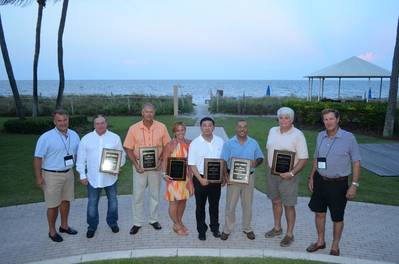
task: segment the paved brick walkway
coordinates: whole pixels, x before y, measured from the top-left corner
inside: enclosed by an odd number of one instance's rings
[[[197,248],[206,249],[209,256],[215,254],[230,256],[238,255],[240,251],[231,249],[243,249],[252,250],[253,255],[263,254],[283,257],[290,254],[299,258],[312,258],[314,254],[303,253],[306,246],[316,238],[313,220],[313,215],[307,207],[308,198],[300,198],[297,208],[297,222],[295,230],[295,241],[289,249],[282,249],[279,245],[279,239],[265,239],[263,233],[272,227],[272,217],[271,204],[264,194],[256,191],[254,198],[253,228],[257,236],[254,241],[249,241],[240,230],[240,205],[237,209],[237,218],[238,222],[235,231],[226,242],[213,237],[209,231],[207,235],[207,240],[203,242],[198,240],[195,225],[195,202],[194,197],[189,200],[184,220],[190,231],[189,237],[178,237],[171,229],[171,224],[167,212],[168,203],[163,199],[160,208],[161,222],[163,229],[159,231],[154,230],[150,225],[145,225],[136,236],[129,235],[132,219],[131,195],[123,195],[119,197],[120,233],[114,235],[105,223],[106,200],[104,196],[100,201],[100,224],[94,238],[89,240],[85,237],[86,227],[86,199],[77,199],[72,203],[70,220],[70,224],[80,232],[75,236],[63,235],[65,241],[61,243],[53,243],[47,236],[47,227],[45,215],[45,205],[40,203],[0,208],[1,244],[0,249],[1,263],[18,263],[29,262],[74,256],[80,256],[69,260],[69,262],[77,262],[81,260],[80,255],[93,254],[88,256],[102,256],[95,253],[118,251],[136,252],[134,256],[140,256],[140,249],[150,249],[153,255],[160,254],[159,250],[170,248],[170,254],[174,255],[178,249],[181,255],[195,254]],[[399,207],[350,202],[348,206],[345,229],[341,247],[342,256],[379,261],[399,262]],[[327,249],[316,253],[325,260],[331,260],[328,255],[328,249],[331,244],[331,221],[327,223]],[[225,188],[224,188],[220,205],[220,224],[224,224]],[[338,263],[351,263],[342,258],[336,258]],[[128,257],[129,253],[125,253],[120,255]],[[91,258],[82,258],[87,260]]]

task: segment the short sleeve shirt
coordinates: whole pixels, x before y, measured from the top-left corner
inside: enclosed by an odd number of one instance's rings
[[[200,174],[204,174],[204,158],[221,158],[221,153],[224,143],[223,139],[215,135],[213,135],[211,142],[206,141],[201,135],[192,141],[189,148],[188,161],[188,165],[195,165],[197,168]]]
[[[80,140],[78,134],[74,131],[70,129],[67,130],[67,138],[57,129],[55,128],[46,132],[40,136],[37,142],[35,151],[34,156],[42,159],[42,168],[49,170],[65,170],[70,169],[74,165],[66,166],[65,165],[64,157],[68,155],[74,155],[74,160],[76,160],[76,156]]]
[[[335,136],[331,138],[328,136],[326,131],[323,131],[318,134],[314,156],[314,158],[322,157],[326,158],[327,165],[326,169],[318,169],[319,174],[326,177],[333,178],[347,176],[351,175],[352,167],[352,163],[355,161],[360,161],[361,159],[360,153],[359,149],[358,144],[353,134],[340,128],[339,128]]]
[[[130,127],[126,136],[123,146],[127,149],[133,150],[137,158],[139,157],[139,149],[142,147],[157,147],[158,151],[158,155],[161,155],[162,150],[165,145],[170,141],[170,137],[168,132],[166,126],[160,122],[154,120],[150,128],[147,128],[143,123],[143,121],[138,122]]]
[[[235,136],[224,143],[221,155],[221,158],[227,162],[228,168],[230,168],[231,158],[237,158],[251,160],[255,160],[259,158],[264,158],[264,156],[257,141],[252,138],[248,136],[244,144],[241,144],[236,136]]]
[[[298,129],[294,127],[287,131],[288,132],[281,133],[280,127],[272,127],[269,132],[266,145],[268,158],[268,163],[269,167],[272,167],[273,158],[274,150],[283,150],[295,152],[295,158],[294,165],[296,165],[299,159],[308,159],[308,150],[306,140],[303,133]]]

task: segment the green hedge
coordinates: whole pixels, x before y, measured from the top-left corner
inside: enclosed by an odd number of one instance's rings
[[[143,103],[150,102],[155,105],[158,115],[168,115],[173,114],[173,97],[169,96],[118,95],[109,96],[101,95],[65,95],[63,102],[63,108],[73,115],[94,115],[98,114],[113,115],[141,115],[141,110]],[[56,98],[52,97],[39,97],[39,115],[44,116],[50,116],[55,107]],[[10,97],[0,97],[0,116],[15,116],[15,106],[13,97],[9,96]],[[179,97],[179,113],[189,113],[193,112],[192,96]],[[21,96],[22,101],[26,115],[30,116],[32,112],[32,96]]]
[[[13,119],[7,120],[4,124],[4,128],[5,132],[9,133],[28,134],[41,134],[53,128],[54,128],[53,117],[39,117],[35,119],[30,118],[22,119]],[[91,125],[86,116],[70,116],[69,122],[69,126],[80,134],[83,134],[91,129]]]
[[[311,102],[295,100],[288,100],[284,105],[290,107],[295,110],[295,122],[300,125],[311,126],[318,126],[322,127],[321,110],[328,108],[332,108],[338,110],[341,116],[340,121],[340,126],[349,129],[353,130],[371,132],[378,135],[382,135],[384,125],[387,102],[377,102],[379,101],[369,102],[358,101],[348,102]],[[398,115],[399,115],[399,111],[396,112],[397,119],[395,123],[398,124],[399,120]],[[397,135],[398,127],[397,125],[395,130]]]
[[[220,113],[235,114],[258,115],[275,115],[277,111],[287,100],[292,99],[292,97],[242,97],[238,98],[230,97],[219,97],[219,100],[215,95],[211,100],[209,109],[211,113]]]

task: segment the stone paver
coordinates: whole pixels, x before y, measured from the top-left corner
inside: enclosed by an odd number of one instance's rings
[[[171,224],[167,211],[168,205],[165,199],[161,201],[160,211],[162,230],[156,231],[146,223],[136,236],[129,235],[132,219],[131,195],[125,195],[119,196],[119,208],[120,218],[119,223],[121,231],[114,235],[105,223],[106,209],[106,198],[102,197],[100,201],[100,224],[94,238],[90,239],[85,238],[86,227],[86,207],[87,199],[78,199],[73,202],[71,207],[70,224],[80,232],[75,236],[63,235],[64,243],[53,243],[47,236],[47,228],[44,203],[40,203],[0,208],[1,240],[0,251],[1,263],[18,263],[51,260],[47,263],[54,263],[54,259],[65,257],[72,257],[61,261],[67,263],[100,258],[114,258],[113,255],[97,255],[102,252],[115,252],[116,256],[130,256],[134,257],[147,256],[203,255],[226,256],[250,255],[259,256],[262,251],[265,256],[292,257],[334,261],[344,263],[354,263],[356,257],[358,264],[367,259],[376,261],[399,262],[399,207],[352,202],[348,202],[344,234],[341,245],[342,258],[331,258],[328,254],[331,243],[331,221],[327,221],[327,248],[316,253],[309,254],[304,251],[308,244],[316,239],[315,228],[313,222],[314,217],[307,207],[308,198],[300,198],[297,207],[297,221],[295,231],[295,241],[290,248],[280,248],[279,243],[280,238],[266,239],[263,234],[272,227],[273,221],[271,203],[263,193],[256,191],[254,197],[253,227],[257,238],[253,241],[248,240],[240,229],[240,203],[237,207],[237,219],[236,230],[232,233],[227,241],[222,241],[213,237],[209,231],[207,235],[207,241],[198,241],[195,223],[195,202],[194,197],[189,199],[184,217],[184,221],[191,233],[186,237],[177,236],[171,229]],[[223,189],[220,207],[220,222],[222,227],[224,222],[225,188]],[[161,192],[165,192],[163,186]]]

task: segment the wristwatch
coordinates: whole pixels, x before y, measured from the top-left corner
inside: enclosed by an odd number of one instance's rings
[[[358,188],[359,187],[359,183],[357,182],[352,182],[352,185]]]
[[[289,173],[291,177],[294,177],[295,175],[291,170]]]

